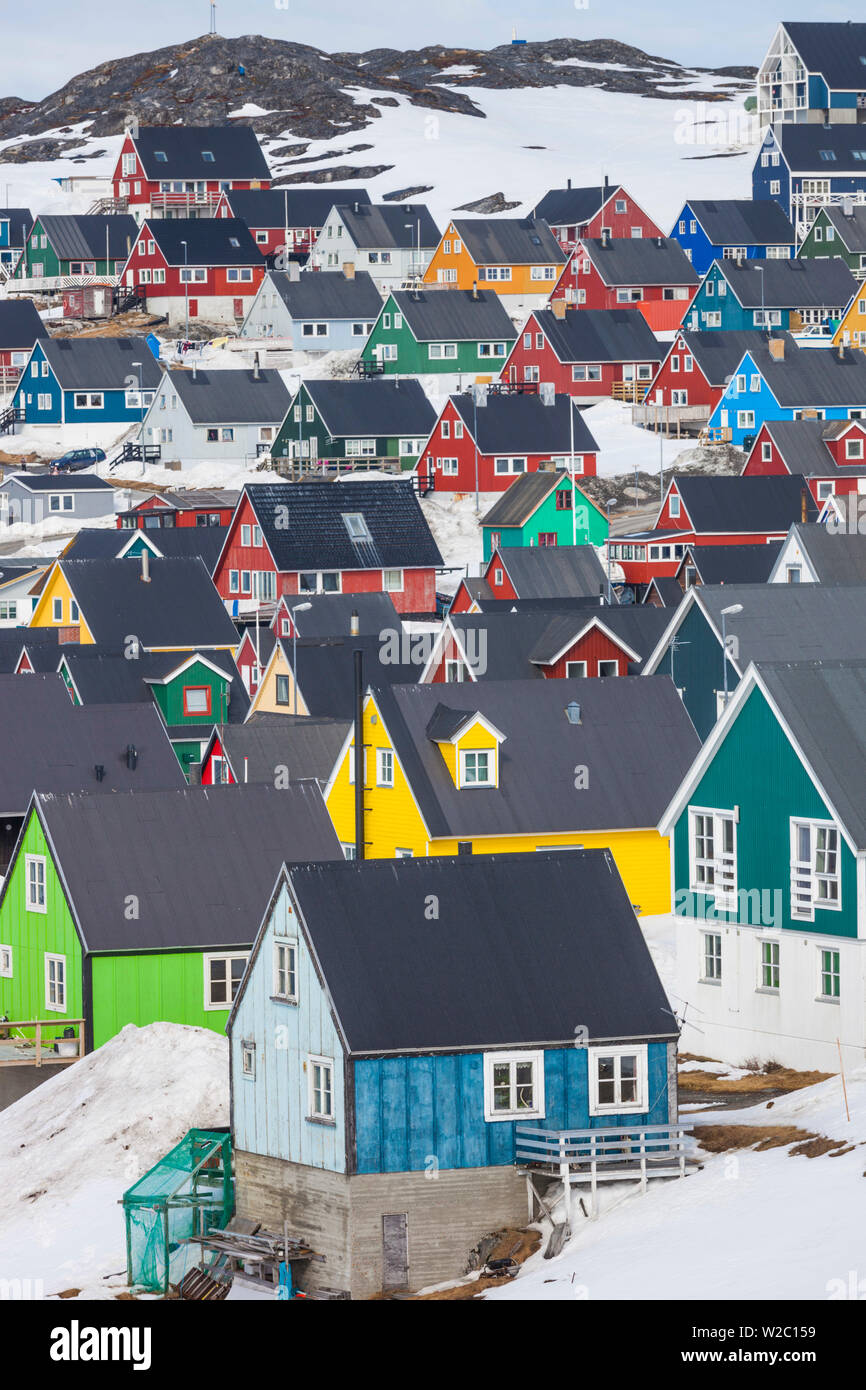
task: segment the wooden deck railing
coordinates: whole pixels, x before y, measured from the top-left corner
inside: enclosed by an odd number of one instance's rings
[[[670,1125],[643,1125],[625,1128],[602,1128],[574,1131],[549,1131],[518,1125],[516,1129],[516,1161],[519,1166],[558,1172],[563,1184],[567,1217],[569,1213],[571,1186],[587,1182],[591,1187],[593,1216],[597,1210],[597,1184],[615,1181],[638,1181],[645,1192],[649,1177],[684,1177],[686,1170],[686,1130],[678,1124]]]
[[[612,382],[611,394],[613,399],[633,404],[642,403],[651,383],[646,382],[628,381],[623,381]]]
[[[0,1066],[33,1065],[40,1067],[46,1064],[67,1064],[78,1060],[85,1055],[84,1019],[69,1019],[64,1017],[47,1020],[11,1021],[0,1020]],[[55,1041],[74,1044],[76,1050],[66,1057],[54,1051]],[[71,1039],[58,1036],[66,1028],[75,1029],[75,1035]],[[30,1038],[26,1030],[34,1030],[34,1036]],[[51,1030],[47,1037],[44,1030]]]

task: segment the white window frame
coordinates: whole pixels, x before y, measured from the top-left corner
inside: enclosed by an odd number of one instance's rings
[[[790,914],[793,921],[814,921],[816,906],[822,910],[842,911],[842,887],[841,864],[842,840],[841,831],[833,820],[804,817],[790,817]],[[818,850],[817,845],[817,832],[821,830],[835,831],[836,843],[835,851],[836,867],[834,874],[819,873],[816,868]],[[810,842],[810,862],[798,859],[797,847],[798,830],[808,826]],[[835,899],[817,897],[817,889],[820,882],[835,883],[837,891]],[[797,886],[804,887],[808,879],[809,901],[808,908]],[[803,905],[799,911],[797,907],[798,898]]]
[[[298,942],[296,938],[280,937],[273,940],[273,986],[272,997],[281,1002],[296,1004],[298,1000]],[[287,953],[290,959],[282,970],[286,977],[286,991],[282,992],[279,987],[279,977],[281,970],[278,957],[281,952]]]
[[[377,787],[394,788],[394,781],[395,760],[393,750],[389,748],[376,748],[376,783]]]
[[[308,1081],[308,1118],[320,1122],[335,1123],[334,1059],[322,1056],[309,1055],[307,1059]],[[330,1100],[330,1112],[317,1109],[315,1096],[317,1088],[315,1080],[317,1067],[322,1069],[327,1073],[329,1080],[328,1093]]]
[[[780,940],[773,938],[760,937],[758,941],[758,983],[756,987],[757,992],[779,994],[781,981],[781,961]],[[764,976],[765,968],[771,972],[770,979],[775,975],[776,983],[766,984]],[[765,948],[770,948],[770,959],[766,962],[764,958]]]
[[[45,1007],[50,1012],[65,1013],[67,1009],[67,959],[65,955],[46,952],[44,958]],[[59,965],[61,969],[59,977],[55,971],[55,1002],[51,1003],[50,972],[50,962]]]
[[[204,954],[203,960],[203,971],[204,975],[203,988],[203,1007],[206,1012],[226,1010],[230,1010],[234,1001],[231,992],[231,962],[235,959],[242,959],[248,962],[250,951],[217,951]],[[227,1002],[213,1002],[211,998],[211,988],[210,965],[213,960],[225,960],[228,964],[226,975],[229,997]]]
[[[567,679],[576,678],[587,678],[587,661],[584,660],[580,661],[567,661],[565,666],[566,676]],[[579,670],[573,668],[583,668]]]
[[[646,1112],[649,1108],[647,1049],[646,1044],[620,1044],[611,1046],[596,1046],[588,1049],[589,1111],[590,1116]],[[612,1056],[615,1060],[615,1087],[618,1095],[612,1103],[602,1102],[599,1098],[598,1060]],[[637,1060],[636,1074],[637,1088],[637,1099],[626,1103],[620,1098],[622,1081],[619,1060],[625,1056],[635,1056]]]
[[[700,959],[700,982],[705,984],[720,985],[722,980],[722,936],[720,931],[703,931],[699,933],[701,954]],[[718,942],[718,949],[710,951],[710,942]]]
[[[690,891],[694,894],[713,899],[715,908],[722,911],[733,910],[737,900],[737,813],[730,809],[688,806],[689,877]],[[698,857],[696,853],[696,820],[698,816],[712,819],[711,829],[713,849],[713,858]],[[733,829],[733,847],[730,854],[725,854],[718,848],[722,845],[723,823],[729,821]],[[713,878],[702,881],[698,879],[698,866],[712,870]]]
[[[47,860],[45,855],[25,854],[25,911],[30,912],[35,912],[47,915]],[[41,904],[32,900],[31,891],[31,866],[41,866],[42,872],[42,880],[43,900]]]
[[[255,1042],[245,1040],[241,1042],[241,1074],[243,1078],[254,1082],[256,1078],[256,1046]]]
[[[483,1054],[484,1098],[484,1120],[489,1123],[502,1121],[511,1122],[545,1117],[544,1050],[533,1050],[487,1052]],[[512,1106],[507,1111],[494,1109],[494,1067],[507,1064],[511,1072],[510,1089]],[[533,1067],[532,1091],[532,1106],[515,1108],[516,1074],[514,1068],[527,1063]]]
[[[818,974],[816,999],[821,1002],[839,1004],[841,997],[841,951],[837,945],[824,943],[820,943],[816,948],[817,958],[817,970]],[[835,978],[838,984],[838,993],[826,993],[824,987],[824,977]],[[836,958],[835,970],[831,961],[831,969],[824,970],[823,959],[824,953]]]
[[[458,786],[462,789],[489,788],[497,786],[497,748],[476,748],[458,749]],[[471,781],[467,780],[466,760],[469,756],[476,758],[476,774],[478,769],[477,759],[479,755],[486,755],[487,760],[488,777],[485,781],[478,780],[477,776]]]
[[[383,592],[403,592],[404,588],[404,571],[401,569],[386,569],[382,571],[382,582]]]
[[[0,977],[5,978],[13,978],[13,946],[6,944],[0,944]]]

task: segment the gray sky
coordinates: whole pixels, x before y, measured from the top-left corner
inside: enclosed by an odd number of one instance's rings
[[[517,24],[519,37],[536,40],[558,37],[615,38],[664,57],[704,66],[759,63],[781,14],[773,0],[729,0],[722,10],[696,5],[694,0],[668,0],[661,4],[638,0],[546,0],[542,5],[499,3],[495,0],[437,0],[432,6],[415,0],[298,0],[220,0],[217,6],[217,30],[226,37],[252,32],[292,40],[330,51],[355,51],[378,47],[404,48],[435,44],[489,48],[510,40],[512,25]],[[0,95],[40,100],[78,73],[108,59],[181,42],[209,30],[208,0],[150,0],[139,6],[118,4],[116,0],[43,0],[40,4],[12,6],[12,0],[4,0],[0,57]],[[786,19],[857,19],[856,7],[841,0],[823,0],[818,11],[813,0],[795,0],[780,11]]]

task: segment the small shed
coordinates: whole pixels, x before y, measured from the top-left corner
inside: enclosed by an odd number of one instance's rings
[[[66,289],[63,295],[63,317],[73,319],[81,318],[85,319],[109,317],[112,311],[112,289],[109,285],[92,284]]]
[[[182,1243],[186,1238],[225,1228],[235,1208],[231,1161],[231,1142],[228,1130],[192,1130],[170,1151],[122,1195],[126,1230],[128,1284],[166,1295],[170,1284],[179,1284],[194,1253],[191,1245]]]

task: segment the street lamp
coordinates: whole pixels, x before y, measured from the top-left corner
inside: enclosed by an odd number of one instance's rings
[[[142,362],[133,362],[131,365],[136,368],[138,373],[139,395],[140,426],[139,433],[139,446],[141,450],[142,458],[142,476],[144,476],[145,466],[145,457],[143,435],[143,426],[144,418],[143,399]]]
[[[412,222],[404,223],[404,227],[412,232],[417,229],[417,250],[416,255],[410,258],[410,272],[417,278],[420,273],[420,219],[419,217],[414,225]]]
[[[189,342],[189,283],[188,260],[188,247],[186,239],[180,242],[184,249],[184,264],[185,298],[186,322],[185,331],[185,341]]]
[[[608,498],[606,502],[606,511],[608,532],[607,537],[607,595],[608,605],[611,606],[612,602],[611,571],[610,544],[610,508],[617,505],[617,498]]]
[[[743,604],[733,604],[721,610],[723,649],[723,674],[724,678],[723,691],[723,709],[727,707],[728,697],[728,658],[726,642],[726,617],[737,615],[743,611]]]
[[[297,638],[297,628],[295,618],[296,613],[309,610],[312,606],[310,602],[305,602],[291,607],[289,611],[292,619],[293,641],[293,692],[292,711],[293,715],[297,715],[297,662],[296,658]]]

